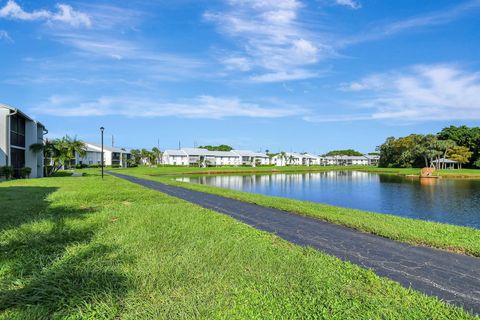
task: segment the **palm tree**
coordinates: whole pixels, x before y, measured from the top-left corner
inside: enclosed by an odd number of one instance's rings
[[[285,163],[285,165],[287,161],[287,157],[286,152],[283,152],[283,150],[280,154],[280,159],[284,159],[283,160]]]
[[[131,154],[133,158],[134,163],[138,165],[139,164],[141,164],[141,157],[142,159],[141,151],[137,149],[132,149],[131,152]]]
[[[141,157],[142,159],[145,163],[145,165],[148,161],[149,164],[153,164],[151,162],[151,152],[144,148],[141,151]]]
[[[153,149],[152,147],[152,152],[155,157],[155,162],[156,164],[160,164],[162,161],[161,162],[162,157],[162,153],[160,149],[156,147],[154,147]]]
[[[294,156],[292,155],[291,154],[288,158],[289,162],[289,164],[292,164],[294,160]]]
[[[81,157],[85,157],[86,153],[86,146],[84,142],[75,138],[77,137],[72,138],[67,135],[60,139],[49,140],[47,139],[42,143],[38,143],[30,145],[30,150],[34,152],[39,152],[43,151],[45,160],[46,169],[46,174],[48,177],[62,168],[68,166],[75,158],[77,154]]]

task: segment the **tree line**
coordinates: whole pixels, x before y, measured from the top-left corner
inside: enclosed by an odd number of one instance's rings
[[[457,162],[460,166],[480,168],[480,127],[454,126],[443,128],[438,134],[412,134],[405,137],[396,138],[392,137],[387,138],[385,142],[376,149],[380,154],[379,167],[434,167],[441,170],[446,164],[439,159],[449,159]]]

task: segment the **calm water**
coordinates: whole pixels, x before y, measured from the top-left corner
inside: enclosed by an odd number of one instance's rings
[[[209,176],[181,178],[178,180],[256,193],[309,201],[382,213],[387,213],[405,217],[427,220],[480,228],[480,180],[440,179],[419,179],[390,175],[386,175],[352,171],[333,171],[318,173],[259,175],[239,176]]]

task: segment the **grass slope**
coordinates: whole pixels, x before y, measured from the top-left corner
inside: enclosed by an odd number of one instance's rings
[[[97,175],[81,177],[64,177],[6,182],[0,184],[0,319],[186,319],[197,318],[220,319],[291,319],[295,318],[326,319],[468,319],[473,317],[461,310],[377,276],[373,273],[311,249],[298,247],[269,234],[255,230],[228,217],[110,176],[101,181]]]
[[[473,228],[452,225],[406,218],[390,215],[382,214],[303,201],[243,192],[204,185],[186,183],[173,180],[172,177],[164,176],[160,174],[177,174],[179,168],[165,168],[143,168],[121,169],[121,173],[133,175],[138,177],[176,185],[195,190],[215,194],[282,210],[313,217],[384,237],[418,245],[423,245],[476,256],[480,256],[480,230]],[[403,175],[406,171],[400,171]]]

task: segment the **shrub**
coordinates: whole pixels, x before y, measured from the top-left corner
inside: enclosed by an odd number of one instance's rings
[[[19,173],[20,173],[20,177],[26,179],[24,178],[29,178],[32,170],[30,167],[23,167],[25,168],[20,168]]]
[[[118,164],[113,164],[112,163],[111,168],[119,168],[122,167]]]
[[[83,169],[88,167],[88,165],[86,164],[79,164],[75,165],[75,168],[78,169]]]
[[[480,157],[478,160],[474,162],[474,166],[478,168],[480,168]]]
[[[133,168],[138,167],[138,164],[134,163],[130,164],[127,166]]]
[[[12,176],[14,172],[14,168],[11,166],[2,166],[4,167],[0,167],[0,176],[4,176],[6,180],[9,180]]]

